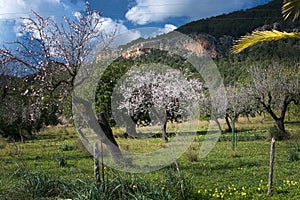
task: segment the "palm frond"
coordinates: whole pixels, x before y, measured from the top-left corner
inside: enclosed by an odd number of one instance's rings
[[[294,22],[299,16],[300,14],[300,0],[284,0],[282,8],[282,13],[285,20],[292,17]]]
[[[289,32],[283,32],[275,30],[271,30],[273,31],[258,31],[254,32],[250,35],[244,36],[240,38],[236,44],[232,47],[231,51],[234,53],[239,53],[245,49],[249,47],[259,43],[271,41],[275,41],[287,38],[299,38],[300,40],[300,33],[296,32],[292,32],[288,33]]]

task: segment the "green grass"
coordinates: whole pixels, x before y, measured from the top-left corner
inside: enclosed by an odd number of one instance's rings
[[[194,141],[185,153],[177,160],[183,177],[179,177],[173,164],[157,171],[143,174],[134,174],[119,172],[106,166],[105,173],[105,182],[98,188],[94,185],[93,168],[93,160],[81,143],[74,128],[70,127],[49,127],[29,140],[25,144],[19,143],[9,143],[4,138],[0,138],[0,199],[52,199],[61,198],[84,199],[141,199],[216,199],[220,198],[231,199],[300,199],[300,175],[299,171],[300,161],[296,156],[300,157],[300,122],[287,122],[287,129],[291,134],[291,139],[284,141],[276,141],[273,197],[267,197],[267,181],[268,177],[270,142],[266,140],[269,128],[273,125],[272,120],[255,118],[250,121],[241,118],[237,124],[237,147],[235,151],[231,151],[231,133],[223,134],[214,148],[206,157],[200,159],[198,155],[204,135],[197,135]],[[125,139],[118,136],[117,140],[123,150],[134,152],[150,152],[164,147],[165,145],[161,138],[135,139]],[[198,130],[204,133],[208,123],[204,122],[199,124]],[[172,131],[176,131],[176,124],[171,124],[168,128]],[[119,128],[119,135],[122,133]],[[183,186],[181,180],[184,179]],[[112,192],[117,194],[112,196]]]

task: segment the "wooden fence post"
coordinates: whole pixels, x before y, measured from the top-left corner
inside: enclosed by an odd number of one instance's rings
[[[273,177],[273,169],[274,163],[275,147],[275,139],[273,136],[271,143],[270,158],[270,163],[269,174],[268,189],[268,195],[270,196],[272,195],[272,191]]]
[[[99,186],[100,182],[100,178],[99,165],[99,159],[98,161],[99,155],[99,151],[97,142],[95,142],[94,145],[94,174],[96,186]]]

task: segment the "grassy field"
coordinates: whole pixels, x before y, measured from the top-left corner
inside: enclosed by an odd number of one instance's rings
[[[237,124],[237,134],[238,142],[234,152],[231,148],[230,133],[223,134],[214,148],[206,157],[200,159],[198,155],[204,135],[197,135],[189,148],[178,160],[181,176],[179,176],[174,164],[154,172],[142,174],[135,174],[125,173],[106,167],[103,172],[104,178],[99,186],[94,186],[93,167],[93,159],[85,149],[78,137],[76,131],[73,127],[49,127],[29,140],[25,144],[19,143],[7,142],[4,138],[0,138],[0,199],[130,199],[300,199],[300,123],[296,121],[287,122],[287,130],[292,134],[289,140],[276,142],[273,195],[271,198],[266,195],[269,169],[269,159],[270,143],[267,139],[269,129],[274,123],[269,119],[254,118],[249,120],[241,118]],[[117,141],[122,149],[134,152],[148,152],[160,148],[165,145],[161,138],[129,139],[121,138],[121,129],[115,129]],[[203,122],[199,126],[199,132],[204,132],[207,123]],[[169,125],[169,131],[173,132],[177,125]]]

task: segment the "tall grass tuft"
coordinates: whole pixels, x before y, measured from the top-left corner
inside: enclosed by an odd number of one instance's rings
[[[54,198],[67,198],[70,194],[74,192],[73,189],[72,184],[69,184],[68,182],[57,179],[52,178],[48,175],[44,173],[40,172],[31,172],[24,168],[21,168],[13,175],[18,178],[18,183],[17,181],[16,186],[13,191],[8,191],[9,199],[16,199],[20,200],[31,199]]]
[[[143,179],[135,177],[135,179],[129,175],[118,174],[108,180],[104,183],[102,182],[96,186],[94,182],[88,179],[84,180],[80,179],[72,180],[54,178],[42,172],[36,171],[29,171],[24,168],[20,168],[14,175],[14,180],[18,180],[15,187],[12,189],[8,189],[1,198],[4,199],[16,199],[20,200],[35,199],[67,199],[90,200],[99,200],[103,199],[107,200],[130,199],[159,199],[163,200],[174,199],[178,199],[176,193],[172,194],[174,191],[173,187],[169,187],[173,190],[169,190],[159,184]]]

